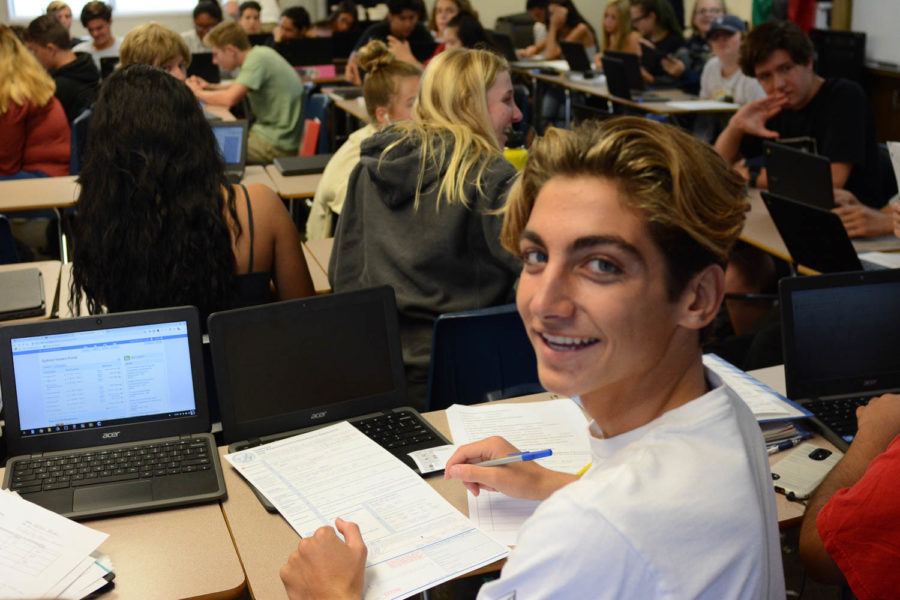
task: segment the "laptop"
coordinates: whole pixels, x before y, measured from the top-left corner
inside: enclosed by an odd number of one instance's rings
[[[625,52],[609,50],[604,50],[603,56],[620,60],[624,63],[629,89],[634,90],[643,91],[648,88],[641,74],[640,66],[641,68],[640,57],[636,54]]]
[[[191,62],[187,69],[187,76],[197,75],[210,83],[220,83],[220,74],[218,66],[213,63],[212,52],[199,52],[191,54]]]
[[[533,68],[543,59],[532,57],[520,57],[517,55],[513,40],[510,35],[493,30],[489,30],[488,32],[496,48],[512,67],[529,68]]]
[[[868,270],[884,270],[883,266],[860,259],[838,215],[833,212],[768,192],[761,192],[762,199],[795,263],[802,265],[823,273]]]
[[[104,80],[115,71],[116,68],[119,63],[119,56],[112,56],[110,57],[100,57],[100,67],[101,79]]]
[[[210,349],[222,421],[222,437],[231,452],[289,437],[310,429],[346,420],[363,430],[411,468],[419,472],[407,453],[450,443],[407,404],[406,383],[394,293],[390,285],[346,293],[333,294],[214,313],[209,318]],[[393,427],[406,426],[405,430],[387,438]]]
[[[900,391],[900,312],[900,269],[874,272],[859,272],[782,279],[779,285],[782,319],[786,390],[787,396],[814,414],[813,422],[828,440],[845,450],[856,433],[855,408],[878,394]]]
[[[583,78],[588,79],[595,77],[598,73],[594,70],[585,48],[581,43],[561,41],[559,43],[564,57],[568,64],[572,72],[580,74]]]
[[[617,58],[608,56],[605,52],[601,59],[606,80],[608,90],[611,95],[628,101],[641,102],[667,102],[668,98],[645,92],[632,91],[626,73],[626,67],[624,62]]]
[[[24,498],[69,518],[84,519],[221,500],[227,495],[209,420],[201,354],[201,334],[198,310],[191,306],[12,325],[0,328],[0,384],[6,410],[6,436],[10,458],[6,466],[2,488],[15,490]]]
[[[334,54],[332,38],[302,38],[300,39],[289,39],[274,43],[273,47],[280,54],[294,67],[332,64]]]
[[[233,121],[221,121],[209,122],[217,142],[219,151],[224,163],[226,176],[231,183],[236,184],[240,183],[244,175],[247,150],[248,120],[235,120]]]
[[[768,189],[776,194],[827,210],[835,207],[831,168],[831,164],[828,158],[777,142],[765,141],[764,146],[768,184]]]
[[[28,268],[9,271],[0,273],[0,288],[3,292],[0,296],[0,320],[12,320],[43,315],[46,307],[45,301],[43,276],[38,268]]]
[[[273,162],[280,173],[284,176],[306,175],[313,174],[322,173],[334,154],[320,154],[308,156],[301,156],[279,157],[274,158]]]

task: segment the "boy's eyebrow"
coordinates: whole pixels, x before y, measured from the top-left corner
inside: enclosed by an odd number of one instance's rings
[[[574,252],[580,251],[598,246],[611,245],[631,255],[636,260],[643,264],[647,264],[643,256],[640,251],[636,247],[619,236],[615,235],[595,235],[591,236],[587,236],[576,239],[569,247],[569,251]],[[521,240],[526,240],[536,244],[542,247],[546,246],[541,237],[535,232],[528,230],[524,230],[521,235]]]

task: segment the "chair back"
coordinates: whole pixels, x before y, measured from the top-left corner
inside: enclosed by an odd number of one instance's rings
[[[331,101],[327,94],[315,93],[310,96],[308,101],[303,110],[306,119],[318,120],[323,125],[318,132],[318,137],[315,154],[331,153],[330,137],[327,125],[330,121],[328,117],[328,112]]]
[[[426,406],[428,410],[443,410],[452,404],[471,404],[544,391],[539,382],[535,354],[515,305],[511,304],[497,307],[441,315],[435,322]]]
[[[812,29],[809,34],[816,51],[816,62],[815,69],[816,73],[823,77],[828,78],[840,77],[863,83],[866,41],[866,33],[860,32]]]
[[[83,160],[84,154],[87,144],[90,123],[92,116],[92,108],[86,109],[73,120],[71,124],[70,168],[70,175],[79,175]]]
[[[16,248],[9,221],[6,215],[0,214],[0,264],[10,264],[19,262],[19,257]]]

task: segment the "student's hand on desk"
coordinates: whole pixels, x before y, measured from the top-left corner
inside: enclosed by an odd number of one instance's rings
[[[535,56],[539,51],[536,45],[530,45],[525,48],[517,50],[517,55],[523,58],[529,58]]]
[[[290,600],[342,599],[361,599],[364,585],[367,550],[357,525],[338,518],[334,524],[346,541],[342,541],[331,527],[320,527],[312,537],[301,539],[295,552],[290,555],[287,563],[280,569],[280,575]]]
[[[445,479],[460,479],[468,490],[474,495],[479,495],[481,490],[498,491],[511,497],[535,500],[542,500],[550,496],[553,492],[579,477],[547,469],[532,461],[517,462],[501,466],[483,467],[468,463],[485,461],[505,457],[519,450],[502,437],[494,436],[477,442],[459,447],[448,461],[445,470]]]
[[[191,75],[184,81],[192,91],[200,91],[208,88],[210,84],[204,79],[200,77],[195,75]]]
[[[831,211],[840,216],[843,225],[851,238],[876,237],[890,235],[894,232],[895,226],[891,214],[879,211],[861,204],[852,192],[841,189],[835,189],[835,200],[838,206]]]
[[[684,62],[673,56],[666,56],[661,59],[661,65],[668,75],[679,79],[686,69]]]
[[[773,139],[780,136],[777,132],[768,129],[764,126],[768,120],[779,113],[787,102],[787,96],[779,94],[752,101],[742,106],[731,118],[728,127],[736,127],[745,134],[755,135],[759,137]]]

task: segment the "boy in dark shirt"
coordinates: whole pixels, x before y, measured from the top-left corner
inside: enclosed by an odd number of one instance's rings
[[[425,27],[419,21],[419,11],[421,7],[421,0],[388,0],[387,4],[389,13],[385,21],[374,24],[363,32],[348,60],[345,70],[346,79],[358,86],[362,83],[359,72],[359,63],[357,55],[359,49],[373,39],[379,39],[387,43],[390,36],[400,41],[410,42],[412,53],[418,61],[423,62],[431,57],[436,45]]]
[[[100,74],[89,54],[77,54],[71,50],[69,34],[65,27],[52,15],[44,15],[32,21],[25,30],[26,45],[55,80],[56,86],[55,96],[60,100],[70,123],[86,109],[92,106],[96,99],[99,86]]]
[[[748,35],[741,50],[740,65],[746,75],[756,77],[768,97],[744,105],[731,119],[728,125],[716,141],[716,151],[730,162],[762,155],[762,140],[808,136],[816,140],[818,153],[829,158],[836,200],[840,205],[836,209],[851,237],[867,237],[888,235],[892,232],[891,217],[878,190],[879,172],[874,117],[861,87],[853,81],[838,79],[824,80],[813,71],[814,49],[808,37],[791,22],[769,22],[759,26]],[[765,170],[755,173],[740,165],[751,185],[767,188]]]

